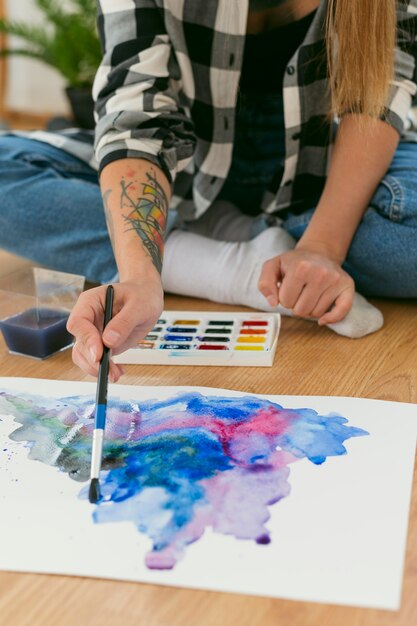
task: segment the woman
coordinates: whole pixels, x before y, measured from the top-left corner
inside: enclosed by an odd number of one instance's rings
[[[163,241],[167,240],[163,277],[167,290],[269,309],[279,303],[300,317],[313,318],[353,337],[381,326],[381,317],[354,293],[354,281],[363,294],[412,298],[417,295],[416,196],[416,135],[405,132],[407,117],[416,88],[414,54],[417,1],[371,0],[225,0],[213,1],[181,0],[102,0],[99,21],[104,53],[94,88],[97,105],[96,153],[107,222],[117,264],[117,270],[103,229],[98,226],[97,198],[94,173],[68,154],[74,150],[67,135],[58,158],[54,148],[41,144],[49,165],[29,160],[45,176],[46,169],[59,176],[59,199],[54,212],[65,225],[57,230],[55,221],[41,216],[39,222],[51,223],[48,242],[58,241],[51,261],[75,272],[81,262],[88,277],[110,282],[118,269],[120,282],[116,290],[115,317],[102,336],[105,343],[119,353],[150,330],[163,307],[162,270]],[[102,348],[100,333],[105,287],[83,293],[68,322],[76,338],[74,361],[87,372],[95,375]],[[16,138],[8,138],[14,164],[28,160],[16,147]],[[69,194],[79,210],[61,211]],[[117,381],[122,369],[112,363],[111,378]],[[53,198],[58,183],[48,180]]]

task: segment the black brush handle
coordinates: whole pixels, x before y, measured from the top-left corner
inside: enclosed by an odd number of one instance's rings
[[[110,347],[104,346],[99,368],[96,404],[99,405],[105,405],[107,402],[107,394],[108,376],[110,356]],[[103,331],[112,318],[114,295],[114,289],[112,285],[108,285],[106,293],[105,307]]]

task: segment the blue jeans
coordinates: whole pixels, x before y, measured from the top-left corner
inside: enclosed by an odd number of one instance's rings
[[[106,225],[101,195],[99,190],[97,173],[85,163],[69,154],[45,143],[19,137],[5,136],[0,138],[0,248],[61,271],[82,274],[90,281],[105,282],[111,281],[118,273]]]
[[[38,141],[9,136],[0,137],[0,247],[14,253],[59,270],[83,274],[91,281],[106,282],[113,280],[118,273],[107,231],[96,172],[85,163],[63,151]],[[417,143],[400,143],[388,173],[381,182],[355,235],[344,267],[356,282],[358,290],[365,295],[395,297],[417,297]],[[282,226],[298,240],[305,230],[313,212],[314,208],[299,215],[287,215]]]

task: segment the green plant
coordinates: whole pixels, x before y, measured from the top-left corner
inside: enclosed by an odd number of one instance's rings
[[[91,87],[96,71],[101,59],[101,51],[96,26],[96,0],[69,0],[62,9],[62,0],[35,0],[36,4],[43,14],[46,21],[45,26],[35,26],[20,21],[0,20],[0,32],[15,36],[25,42],[25,46],[0,50],[0,56],[16,54],[38,59],[58,70],[66,79],[70,87]]]

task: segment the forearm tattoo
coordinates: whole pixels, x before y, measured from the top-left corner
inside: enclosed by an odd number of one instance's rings
[[[126,175],[121,181],[121,195],[120,204],[127,227],[126,231],[135,231],[141,240],[144,249],[149,255],[157,270],[162,272],[162,263],[164,239],[168,206],[168,199],[162,187],[157,180],[154,170],[146,172],[147,183],[138,182],[135,172],[129,170]]]

